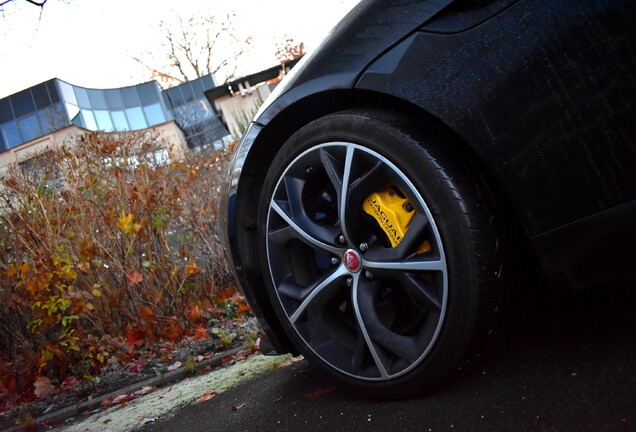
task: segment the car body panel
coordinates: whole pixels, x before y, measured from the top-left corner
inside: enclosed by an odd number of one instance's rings
[[[277,115],[295,102],[318,91],[352,88],[362,71],[375,59],[397,42],[414,31],[450,4],[453,0],[425,0],[391,1],[373,0],[361,3],[350,12],[331,32],[317,49],[303,58],[300,62],[274,91],[256,115],[254,121],[261,124],[266,125]]]
[[[599,2],[555,1],[542,4],[542,14],[537,16],[537,7],[530,2],[519,2],[501,14],[469,32],[447,35],[420,33],[412,36],[368,68],[357,84],[357,88],[387,93],[417,105],[441,120],[462,137],[491,168],[508,194],[531,237],[636,198],[636,124],[629,120],[636,117],[636,25],[626,12],[625,3],[610,1],[602,8]],[[588,32],[593,32],[596,44],[590,46]],[[628,36],[623,32],[626,27],[633,30]]]
[[[262,107],[234,154],[230,185],[220,213],[227,221],[229,243],[238,279],[277,352],[294,351],[276,319],[267,297],[257,251],[256,207],[262,181],[275,152],[295,130],[314,119],[331,112],[372,103],[388,108],[402,104],[424,119],[433,118],[458,136],[489,172],[519,220],[546,273],[557,289],[564,290],[621,275],[634,275],[636,231],[631,223],[636,217],[636,7],[629,1],[558,0],[539,2],[527,1],[473,2],[429,1],[386,2],[375,0],[361,3],[338,25],[318,50],[301,60]],[[616,259],[616,248],[624,248],[620,259]]]

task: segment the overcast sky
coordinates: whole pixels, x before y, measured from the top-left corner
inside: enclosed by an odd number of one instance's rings
[[[241,70],[242,74],[252,73],[276,64],[274,54],[276,42],[288,33],[296,42],[304,41],[309,49],[315,47],[329,31],[359,0],[279,0],[275,1],[243,0],[48,0],[40,17],[40,9],[22,0],[16,0],[3,7],[4,13],[0,18],[0,98],[54,77],[62,79],[76,85],[92,88],[111,88],[136,84],[147,80],[147,73],[131,58],[153,49],[160,37],[157,27],[158,22],[179,15],[186,18],[194,14],[236,12],[240,32],[253,36],[253,50]]]

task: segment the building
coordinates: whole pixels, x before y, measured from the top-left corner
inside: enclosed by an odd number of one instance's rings
[[[210,147],[217,149],[240,137],[249,122],[266,97],[285,74],[297,63],[297,59],[216,87],[212,76],[208,75],[165,90],[161,89],[156,80],[133,86],[111,89],[92,89],[76,86],[59,79],[52,79],[4,98],[0,99],[0,169],[16,162],[21,162],[47,147],[57,146],[70,141],[87,131],[103,131],[107,132],[153,130],[166,142],[184,148],[198,149]]]
[[[112,89],[90,89],[73,85],[59,79],[52,79],[4,98],[0,99],[0,168],[27,159],[29,155],[46,147],[59,145],[86,131],[135,131],[152,129],[171,143],[192,148],[207,145],[219,148],[232,140],[226,127],[205,96],[204,91],[215,87],[212,76],[208,75],[163,91],[155,80],[134,86]]]

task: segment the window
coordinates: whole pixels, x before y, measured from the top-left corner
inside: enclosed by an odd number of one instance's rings
[[[132,130],[139,129],[143,129],[147,127],[147,125],[142,110],[139,106],[134,108],[129,108],[125,110],[126,115],[129,123]]]
[[[75,124],[82,126],[82,122],[78,120],[79,118],[80,111],[78,107],[74,105],[67,103],[66,106],[68,116],[72,123]]]
[[[195,99],[195,95],[194,94],[191,86],[190,83],[186,83],[179,86],[182,92],[184,102],[187,103]]]
[[[35,105],[33,100],[32,95],[30,90],[25,90],[14,95],[10,97],[11,103],[12,104],[15,116],[18,117],[29,114],[35,111]]]
[[[3,98],[5,99],[0,99],[0,123],[1,123],[14,119],[13,111],[11,105],[9,98]]]
[[[52,80],[47,83],[47,87],[51,101],[52,103],[56,103],[60,101],[59,94],[57,88],[55,84],[55,81]]]
[[[174,88],[168,89],[166,93],[170,102],[171,106],[176,107],[182,105],[183,105],[184,101],[180,89],[178,87]]]
[[[161,104],[157,103],[152,105],[144,107],[143,109],[147,119],[148,119],[149,125],[156,125],[165,122],[166,120],[160,105]]]
[[[139,99],[137,93],[136,88],[132,87],[121,88],[121,92],[123,99],[125,108],[130,108],[135,107],[140,105]]]
[[[214,88],[215,86],[211,75],[207,75],[202,78],[202,83],[205,90],[208,90]]]
[[[47,107],[38,111],[38,116],[40,125],[44,133],[49,133],[56,130],[60,129],[68,125],[68,121],[65,114],[61,103],[57,103],[57,104]]]
[[[36,86],[31,89],[36,108],[39,109],[43,108],[51,104],[49,97],[47,88],[45,82]]]
[[[120,131],[129,130],[130,128],[127,121],[125,116],[124,111],[112,111],[111,113],[114,124],[114,129]]]
[[[72,86],[62,81],[57,81],[59,82],[60,90],[61,88],[63,98],[65,102],[75,105],[77,105],[77,99],[73,90]]]
[[[96,110],[104,110],[108,109],[104,93],[102,90],[89,89],[88,94],[90,102],[92,108]]]
[[[86,110],[82,109],[81,112],[81,116],[83,124],[86,129],[92,130],[96,130],[98,129],[93,114],[90,110]]]
[[[155,103],[159,101],[159,96],[158,89],[155,84],[155,82],[150,82],[137,86],[137,89],[142,106],[143,105],[150,105]]]
[[[109,112],[105,110],[95,110],[94,113],[98,128],[105,131],[113,131],[113,125],[109,115]]]
[[[109,109],[116,110],[123,109],[124,107],[122,96],[119,89],[111,89],[109,90],[105,90],[105,94]]]
[[[91,107],[90,101],[89,99],[87,90],[79,87],[75,87],[75,94],[80,108],[86,108],[90,109]]]
[[[22,136],[24,142],[30,141],[42,135],[42,133],[38,122],[36,113],[31,114],[18,120],[18,126],[21,130]]]
[[[2,125],[2,131],[4,134],[5,141],[7,148],[11,148],[19,145],[23,142],[17,124],[15,120],[10,121],[6,122]]]

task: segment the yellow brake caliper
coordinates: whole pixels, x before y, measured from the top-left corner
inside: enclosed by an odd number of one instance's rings
[[[390,242],[392,247],[396,247],[403,239],[415,214],[415,211],[409,200],[399,194],[393,186],[388,186],[371,194],[366,198],[363,204],[363,210],[368,214],[375,219],[380,227],[386,235]],[[418,249],[416,253],[420,254],[431,250],[430,244],[427,239]]]

